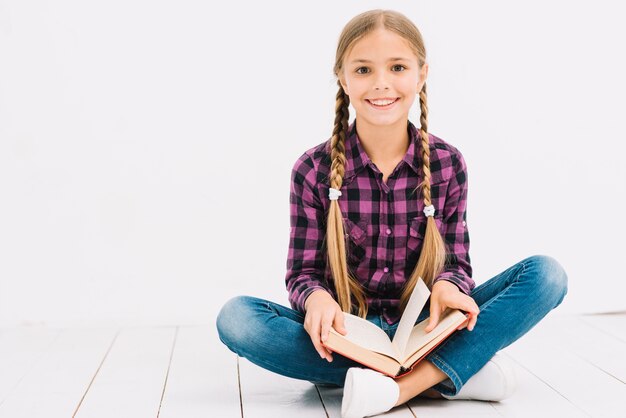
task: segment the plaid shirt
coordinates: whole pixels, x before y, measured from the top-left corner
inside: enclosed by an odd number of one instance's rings
[[[410,144],[404,157],[384,183],[382,179],[383,175],[366,154],[356,133],[356,120],[349,127],[345,147],[346,165],[339,203],[344,221],[347,241],[348,270],[363,284],[370,312],[381,312],[388,324],[393,324],[400,319],[399,305],[402,287],[414,269],[419,258],[426,226],[426,220],[421,189],[413,192],[423,177],[418,132],[412,121],[408,121]],[[304,301],[316,289],[325,289],[337,300],[327,259],[325,241],[327,216],[330,202],[328,197],[330,164],[329,139],[305,152],[295,163],[292,170],[290,192],[290,238],[285,281],[292,308],[304,313]],[[447,280],[457,285],[462,292],[469,295],[474,287],[469,252],[469,235],[466,223],[467,179],[466,163],[458,149],[429,133],[431,181],[431,199],[435,209],[434,219],[447,247],[446,268],[434,281]]]

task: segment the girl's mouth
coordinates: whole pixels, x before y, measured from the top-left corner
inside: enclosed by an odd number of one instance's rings
[[[380,109],[388,109],[393,107],[398,100],[399,102],[399,98],[396,98],[392,101],[388,99],[384,100],[375,100],[376,104],[369,100],[370,99],[365,99],[373,108]]]

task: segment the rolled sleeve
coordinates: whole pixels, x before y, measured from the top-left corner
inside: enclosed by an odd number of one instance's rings
[[[293,309],[305,313],[304,304],[308,296],[317,289],[323,289],[332,294],[324,279],[324,275],[326,263],[323,251],[323,242],[325,235],[324,209],[316,185],[316,174],[313,162],[308,155],[304,154],[295,163],[291,174],[290,197],[290,236],[285,279],[289,302]]]
[[[470,241],[466,218],[468,184],[467,179],[467,168],[462,154],[456,153],[455,170],[449,184],[443,216],[444,225],[444,239],[447,249],[445,270],[434,280],[433,284],[440,280],[446,280],[455,284],[463,293],[470,295],[475,285],[472,275],[472,270],[469,252]]]

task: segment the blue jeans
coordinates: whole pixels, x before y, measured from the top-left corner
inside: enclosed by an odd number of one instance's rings
[[[429,361],[449,377],[432,387],[442,394],[453,395],[500,350],[514,342],[527,332],[547,314],[561,303],[567,292],[567,273],[553,257],[537,255],[524,259],[487,281],[475,287],[471,295],[480,309],[475,328],[471,332],[466,328],[456,332],[422,360]],[[273,302],[249,296],[237,296],[228,301],[222,308],[217,317],[216,323],[220,339],[231,351],[268,370],[286,376],[332,386],[343,387],[348,368],[363,366],[337,353],[333,353],[333,362],[320,358],[303,326],[304,317],[302,313]],[[392,339],[398,324],[388,325],[380,314],[370,313],[367,319],[384,330]],[[429,302],[420,313],[417,322],[429,317]]]

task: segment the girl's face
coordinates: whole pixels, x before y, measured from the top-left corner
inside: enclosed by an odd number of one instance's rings
[[[415,99],[416,94],[421,90],[427,76],[428,66],[427,62],[419,71],[417,58],[405,39],[393,32],[385,29],[377,29],[357,41],[348,52],[343,61],[343,68],[338,77],[356,112],[358,121],[377,126],[390,125],[407,120],[410,109]]]

